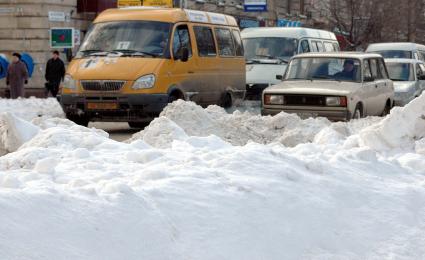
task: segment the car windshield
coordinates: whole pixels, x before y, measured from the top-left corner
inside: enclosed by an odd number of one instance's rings
[[[384,50],[380,51],[375,51],[373,52],[379,54],[385,58],[404,58],[411,59],[412,57],[412,53],[411,51],[393,50]]]
[[[90,55],[105,55],[110,52],[131,54],[129,53],[138,53],[140,56],[147,55],[155,57],[162,57],[165,53],[168,45],[168,41],[170,33],[171,24],[162,22],[144,21],[119,21],[117,22],[109,22],[94,24],[88,33],[79,51],[79,56]]]
[[[386,66],[391,80],[396,81],[414,81],[414,73],[412,64],[408,63],[387,63]]]
[[[360,82],[360,62],[358,59],[344,58],[335,58],[321,57],[319,58],[297,58],[292,60],[289,64],[285,79],[288,80],[325,80],[348,81]]]
[[[259,60],[264,59],[273,59],[281,61],[286,62],[293,56],[297,54],[297,50],[298,42],[296,39],[279,37],[261,37],[257,38],[247,38],[243,40],[243,43],[245,51],[245,57],[247,61]]]

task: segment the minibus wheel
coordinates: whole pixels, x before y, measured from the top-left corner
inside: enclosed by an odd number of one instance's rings
[[[143,129],[150,124],[148,123],[150,122],[139,122],[129,121],[128,124],[131,128],[142,129]]]
[[[89,119],[85,117],[77,115],[73,115],[67,114],[66,118],[74,122],[75,124],[80,125],[86,127],[87,127],[89,123]]]
[[[223,108],[228,108],[232,107],[233,104],[232,97],[230,93],[226,93],[223,98],[222,104]]]
[[[176,90],[171,93],[170,92],[168,103],[171,103],[175,101],[180,99],[184,99],[184,94],[179,91]]]

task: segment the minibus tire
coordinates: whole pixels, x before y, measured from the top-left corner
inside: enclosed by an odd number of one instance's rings
[[[168,103],[172,103],[177,100],[182,99],[184,99],[184,95],[179,91],[175,90],[169,95]]]
[[[68,115],[66,116],[71,122],[72,120],[75,124],[80,125],[86,127],[88,127],[89,121],[90,120],[85,117],[80,116],[76,115]]]
[[[129,121],[128,124],[130,128],[140,129],[144,129],[147,125],[148,126],[150,122],[139,122]]]
[[[232,107],[233,103],[232,97],[230,93],[226,93],[223,98],[222,104],[223,108],[228,108]]]

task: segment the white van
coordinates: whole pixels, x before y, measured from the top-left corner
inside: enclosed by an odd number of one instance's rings
[[[392,58],[407,59],[415,59],[425,61],[425,45],[407,42],[390,42],[388,43],[378,43],[370,44],[366,50],[366,52],[373,53],[377,53],[382,55],[386,59]]]
[[[249,28],[242,31],[242,37],[244,46],[246,63],[247,94],[247,99],[259,99],[263,90],[270,85],[281,83],[277,77],[281,77],[285,72],[289,59],[295,55],[300,53],[317,52],[330,52],[339,51],[339,45],[334,33],[322,30],[303,28],[273,27],[269,28]]]

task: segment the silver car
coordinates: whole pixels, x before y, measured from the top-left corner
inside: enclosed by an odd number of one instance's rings
[[[400,106],[404,106],[412,100],[420,95],[425,89],[425,67],[423,62],[418,60],[410,59],[385,59],[386,64],[390,78],[394,81],[395,96],[394,97],[395,105]]]
[[[297,113],[301,118],[314,117],[326,117],[332,120],[347,120],[369,116],[376,116],[388,114],[393,105],[394,93],[393,83],[390,79],[382,56],[377,54],[340,52],[341,53],[312,53],[298,55],[291,59],[285,74],[282,78],[283,82],[265,89],[262,98],[262,115],[272,115],[284,111],[290,113]]]

